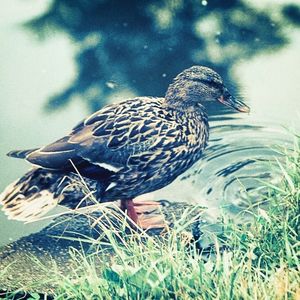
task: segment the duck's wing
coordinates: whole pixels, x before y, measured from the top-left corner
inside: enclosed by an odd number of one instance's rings
[[[147,151],[151,147],[162,139],[165,139],[168,134],[172,137],[175,131],[179,132],[179,128],[173,126],[174,122],[166,122],[166,117],[165,113],[161,108],[161,102],[154,100],[145,101],[145,98],[137,98],[128,101],[108,106],[87,118],[73,129],[70,134],[47,146],[41,148],[28,154],[25,159],[32,163],[45,168],[56,169],[62,169],[70,164],[70,160],[76,165],[84,162],[101,167],[113,172],[117,172],[126,166],[128,161],[131,157]]]

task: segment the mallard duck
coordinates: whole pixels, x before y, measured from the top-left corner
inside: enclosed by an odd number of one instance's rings
[[[70,190],[70,179],[78,174],[87,181],[93,183],[97,200],[101,202],[121,200],[121,207],[135,223],[144,228],[151,228],[151,221],[142,222],[135,211],[137,207],[147,204],[151,205],[151,201],[140,203],[132,202],[137,196],[160,189],[168,185],[200,159],[209,137],[208,117],[205,111],[205,105],[209,102],[215,101],[229,106],[241,112],[249,112],[249,107],[233,97],[225,86],[220,75],[208,67],[194,66],[179,73],[169,86],[164,97],[139,97],[108,105],[89,116],[72,129],[71,133],[44,147],[34,149],[9,152],[8,156],[24,159],[32,164],[33,168],[21,178],[12,184],[2,193],[0,201],[6,214],[12,219],[23,221],[31,221],[43,215],[57,204],[75,207],[85,195],[79,192],[74,193],[74,188]]]

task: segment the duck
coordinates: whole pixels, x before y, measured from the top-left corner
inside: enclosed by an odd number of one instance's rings
[[[9,151],[8,156],[25,160],[33,166],[25,175],[8,186],[0,196],[0,203],[4,212],[8,218],[25,222],[36,220],[59,204],[75,209],[85,196],[84,191],[71,183],[78,174],[94,191],[94,195],[99,203],[120,200],[120,207],[134,223],[142,228],[149,228],[157,226],[150,218],[142,220],[137,213],[144,206],[150,207],[153,201],[134,201],[138,196],[158,190],[168,185],[197,162],[201,158],[209,140],[209,126],[206,105],[212,103],[226,105],[238,111],[247,113],[251,110],[247,105],[230,94],[219,74],[210,68],[203,66],[193,66],[184,70],[174,78],[168,87],[164,97],[137,97],[108,105],[84,119],[65,136],[45,146],[26,150]]]

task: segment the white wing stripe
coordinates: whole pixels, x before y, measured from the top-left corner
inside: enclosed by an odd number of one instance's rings
[[[117,184],[115,182],[111,182],[113,183],[109,183],[111,184],[106,188],[105,192],[109,190],[110,189],[114,188]]]
[[[122,169],[123,168],[118,167],[120,168],[114,166],[110,164],[104,163],[97,163],[97,165],[103,168],[116,173]]]

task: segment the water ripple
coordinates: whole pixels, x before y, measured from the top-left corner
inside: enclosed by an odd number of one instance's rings
[[[209,203],[209,208],[224,207],[231,213],[235,214],[247,208],[254,203],[261,200],[261,194],[265,192],[262,182],[276,182],[281,179],[274,166],[275,157],[280,158],[280,154],[276,150],[276,146],[280,145],[286,147],[290,145],[288,133],[284,129],[272,124],[242,124],[243,120],[229,117],[225,120],[221,119],[215,117],[211,123],[211,138],[202,160],[196,164],[194,168],[184,176],[181,180],[189,179],[199,192],[196,199],[205,199],[205,204]]]

